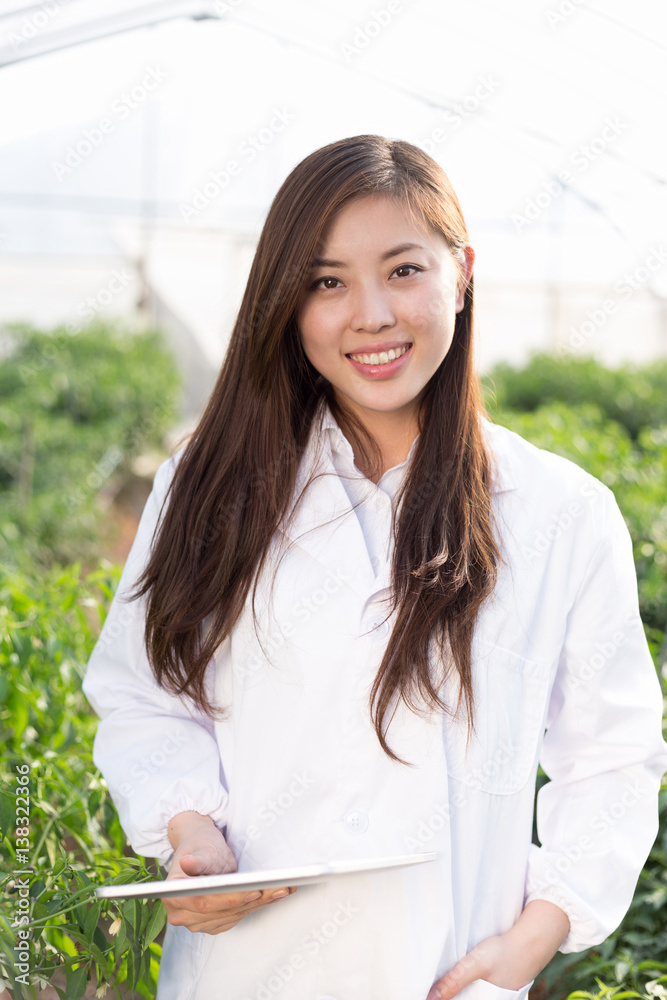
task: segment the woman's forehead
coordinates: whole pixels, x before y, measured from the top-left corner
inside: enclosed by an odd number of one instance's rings
[[[416,217],[405,200],[382,191],[354,198],[345,204],[329,221],[324,229],[318,245],[318,257],[330,257],[338,246],[349,248],[380,248],[389,249],[388,245],[411,244],[416,247],[421,245],[428,249],[435,249],[447,242],[441,232],[431,227],[427,222]]]

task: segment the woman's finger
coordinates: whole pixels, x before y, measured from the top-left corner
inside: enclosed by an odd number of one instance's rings
[[[485,970],[482,963],[482,958],[478,946],[466,955],[443,977],[432,987],[426,1000],[451,1000],[455,997],[468,985],[478,979],[483,977]]]
[[[169,901],[174,908],[204,914],[218,913],[222,915],[227,911],[246,908],[252,904],[265,905],[287,895],[292,891],[296,891],[296,887],[287,888],[271,889],[247,892],[211,894],[183,897]]]
[[[208,933],[218,933],[234,926],[249,913],[278,901],[296,891],[296,887],[281,889],[267,890],[257,893],[214,894],[203,896],[184,897],[180,900],[165,900],[169,922],[176,926],[185,926],[192,931],[202,931]]]
[[[233,857],[226,857],[222,850],[222,845],[214,844],[205,844],[187,854],[182,855],[177,861],[176,870],[189,877],[216,874],[221,874],[236,871],[236,866]]]

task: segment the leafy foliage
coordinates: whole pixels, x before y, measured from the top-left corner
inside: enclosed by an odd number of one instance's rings
[[[667,360],[643,366],[624,365],[617,368],[607,368],[591,357],[576,357],[536,352],[524,367],[518,368],[506,363],[498,364],[482,381],[489,407],[494,409],[530,412],[556,401],[574,407],[587,403],[595,405],[610,419],[624,426],[632,437],[636,438],[641,427],[654,427],[667,424]]]
[[[65,564],[95,552],[102,525],[98,494],[110,476],[126,473],[132,458],[147,446],[159,444],[161,435],[174,416],[179,383],[173,359],[163,348],[158,331],[133,332],[98,320],[72,335],[63,326],[47,333],[19,323],[4,330],[6,356],[0,365],[0,561],[17,565],[24,556],[47,567],[54,559]]]
[[[158,445],[175,411],[178,382],[173,358],[165,352],[157,331],[131,332],[97,321],[74,335],[62,328],[46,333],[21,324],[5,331],[0,377],[0,725],[4,736],[0,757],[0,838],[4,849],[0,888],[10,905],[0,915],[0,990],[6,985],[14,998],[31,997],[48,982],[67,1000],[82,997],[92,979],[101,997],[109,986],[117,993],[154,997],[160,952],[157,940],[166,919],[162,903],[97,901],[95,885],[156,877],[143,859],[132,856],[104,781],[92,762],[92,744],[98,721],[80,690],[84,669],[119,579],[121,569],[102,564],[93,572],[82,569],[82,556],[95,565],[104,516],[97,497],[111,475],[123,474],[142,448]],[[19,945],[27,942],[30,976],[22,977]]]
[[[124,834],[104,782],[92,761],[92,743],[97,723],[82,692],[81,682],[87,661],[119,577],[119,568],[102,568],[84,577],[79,564],[30,576],[0,569],[0,723],[8,738],[0,759],[4,779],[0,799],[0,819],[6,868],[0,887],[11,911],[0,918],[0,960],[6,985],[15,998],[34,996],[34,990],[16,980],[17,918],[28,915],[30,981],[35,985],[61,982],[59,996],[72,1000],[83,996],[91,975],[100,986],[111,983],[118,997],[121,983],[149,998],[154,995],[160,950],[154,942],[166,920],[162,903],[101,901],[93,895],[96,884],[156,877],[143,860],[128,855]],[[18,890],[28,882],[30,910],[23,909]],[[18,805],[26,806],[29,817],[19,816]],[[118,934],[110,934],[115,918],[119,919]]]

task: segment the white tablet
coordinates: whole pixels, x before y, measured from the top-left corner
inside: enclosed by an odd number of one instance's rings
[[[97,898],[157,898],[252,891],[304,885],[326,881],[337,876],[355,873],[362,873],[409,866],[435,860],[438,855],[433,852],[410,855],[372,859],[358,859],[314,864],[305,866],[255,872],[238,872],[218,875],[185,877],[159,881],[100,886],[96,890]]]

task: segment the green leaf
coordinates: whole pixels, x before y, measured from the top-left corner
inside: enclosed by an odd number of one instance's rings
[[[93,937],[93,945],[105,953],[111,948],[111,944],[106,939],[100,927],[98,925],[95,929]]]
[[[157,900],[152,910],[146,929],[144,936],[144,946],[147,947],[152,943],[162,930],[166,922],[167,916],[166,908],[160,900]]]
[[[56,878],[60,875],[67,866],[67,862],[64,858],[59,858],[56,862],[53,868],[53,877]]]
[[[615,977],[618,982],[622,983],[626,977],[631,968],[631,964],[626,961],[620,961],[616,963],[614,973]]]
[[[40,920],[48,916],[50,912],[49,907],[45,904],[41,902],[34,902],[32,909],[32,919],[36,920]]]
[[[139,914],[138,901],[134,899],[130,899],[125,902],[122,907],[122,913],[124,919],[132,930],[135,930],[138,922]]]
[[[136,929],[136,935],[138,939],[143,939],[144,934],[150,917],[150,904],[148,900],[137,900],[138,907],[138,919]]]
[[[7,836],[14,826],[15,808],[15,800],[4,790],[0,788],[0,828],[2,837]]]
[[[90,952],[99,967],[104,970],[107,966],[107,961],[105,953],[105,949],[100,947],[95,941],[90,946]],[[102,940],[104,941],[103,935]],[[105,946],[106,942],[104,942]]]
[[[127,981],[131,990],[135,990],[137,975],[135,968],[135,954],[132,948],[127,952]]]
[[[123,920],[114,944],[114,958],[116,963],[119,963],[121,957],[129,946],[126,930],[126,922]]]
[[[28,725],[29,719],[29,710],[25,700],[25,696],[19,692],[15,691],[9,698],[9,705],[13,726],[13,731],[15,743],[18,744]]]
[[[80,967],[68,976],[65,996],[65,1000],[81,1000],[86,991],[87,981],[87,976],[85,968]]]
[[[97,928],[102,906],[102,902],[97,902],[89,907],[84,920],[84,932],[86,939],[89,943],[92,942],[95,929]]]

